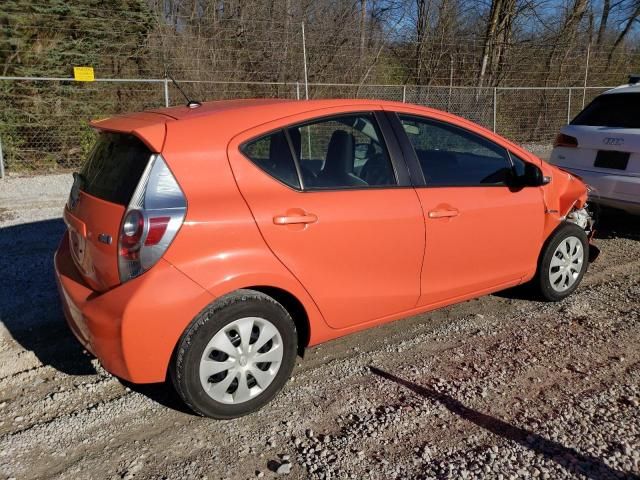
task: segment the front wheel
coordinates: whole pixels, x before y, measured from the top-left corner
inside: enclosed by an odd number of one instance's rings
[[[241,290],[227,296],[211,305],[195,318],[180,339],[171,367],[170,376],[177,391],[187,405],[197,413],[213,418],[226,419],[242,416],[259,409],[271,400],[285,384],[294,366],[297,349],[297,336],[294,323],[287,311],[272,298],[257,291]]]
[[[548,301],[558,301],[565,298],[575,291],[582,279],[588,267],[588,253],[589,249],[587,236],[583,229],[573,223],[564,223],[553,233],[546,243],[541,255],[535,281],[542,296]]]

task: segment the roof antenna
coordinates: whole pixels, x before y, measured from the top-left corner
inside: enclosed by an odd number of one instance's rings
[[[165,76],[171,80],[174,85],[179,91],[182,95],[187,101],[187,107],[191,109],[197,108],[201,106],[201,102],[195,100],[191,100],[182,89],[172,76],[167,73],[166,71]]]

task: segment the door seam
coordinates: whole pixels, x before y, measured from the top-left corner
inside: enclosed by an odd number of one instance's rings
[[[337,330],[327,322],[319,306],[311,294],[306,287],[290,268],[285,264],[273,250],[267,241],[258,223],[254,213],[249,203],[243,194],[238,184],[229,156],[229,145],[227,145],[226,154],[228,164],[235,184],[239,194],[245,203],[251,215],[251,217],[259,234],[262,239],[264,244],[274,257],[293,277],[307,294],[317,309],[325,325],[332,330]]]

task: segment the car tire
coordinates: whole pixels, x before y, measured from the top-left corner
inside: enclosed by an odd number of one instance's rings
[[[554,231],[545,244],[540,256],[537,273],[533,283],[537,288],[541,296],[548,301],[560,301],[573,293],[580,283],[588,267],[589,247],[587,236],[583,229],[573,223],[565,222]]]
[[[269,296],[253,290],[239,290],[212,303],[193,320],[180,339],[172,359],[169,375],[176,390],[187,406],[200,415],[218,419],[236,418],[258,410],[274,398],[287,381],[294,366],[297,352],[297,334],[295,325],[290,315],[282,305]]]

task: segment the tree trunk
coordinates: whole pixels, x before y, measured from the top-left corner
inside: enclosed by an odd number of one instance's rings
[[[636,0],[635,5],[631,14],[628,18],[625,26],[616,39],[610,51],[608,56],[607,65],[611,63],[612,58],[615,51],[618,47],[624,40],[628,34],[631,30],[634,24],[640,17],[640,0]]]
[[[611,7],[610,0],[603,0],[603,8],[602,12],[596,41],[596,45],[600,45],[606,32],[609,15]]]
[[[477,83],[478,87],[494,84],[505,61],[506,56],[511,38],[514,17],[516,13],[516,0],[493,0],[486,28],[480,67]]]

